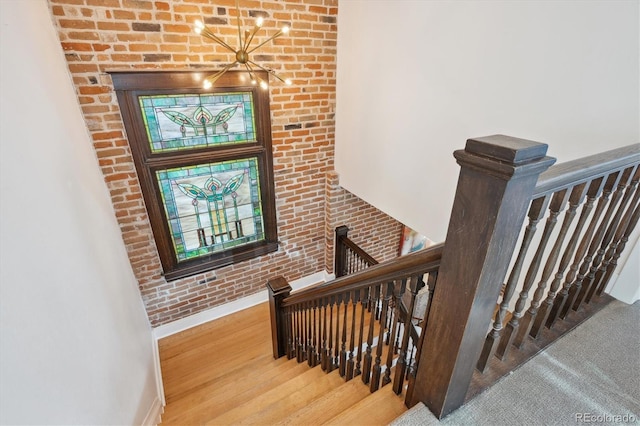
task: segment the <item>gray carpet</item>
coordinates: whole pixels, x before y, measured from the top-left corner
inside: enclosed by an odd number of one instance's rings
[[[393,426],[418,425],[505,425],[573,425],[585,423],[592,425],[640,424],[640,300],[631,306],[614,300],[600,312],[552,345],[546,350],[459,409],[439,422],[424,405],[419,404],[394,421]]]

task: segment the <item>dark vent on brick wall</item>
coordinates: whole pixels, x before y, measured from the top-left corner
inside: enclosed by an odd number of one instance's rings
[[[300,124],[288,124],[290,125],[285,125],[285,130],[290,130],[301,129],[302,127],[302,125]]]
[[[171,55],[169,54],[145,54],[144,56],[143,54],[144,62],[163,62],[170,61],[171,59]]]
[[[131,24],[134,31],[155,32],[159,32],[161,28],[160,24],[146,23],[135,22]]]
[[[227,20],[226,18],[212,17],[206,17],[208,18],[204,18],[204,20],[205,24],[210,25],[225,25],[227,24]]]
[[[323,16],[322,18],[321,16],[321,21],[325,23],[336,23],[336,17],[330,16]]]
[[[264,11],[254,10],[250,10],[249,12],[249,16],[255,18],[260,17],[266,18],[270,15],[268,13]]]

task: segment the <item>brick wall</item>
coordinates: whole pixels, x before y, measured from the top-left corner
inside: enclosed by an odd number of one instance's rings
[[[357,242],[360,235],[366,240],[365,249],[390,236],[397,248],[399,228],[396,223],[379,232],[372,230],[367,211],[374,209],[338,187],[333,169],[335,86],[337,19],[337,0],[280,1],[276,0],[241,0],[242,29],[251,28],[255,17],[262,16],[266,19],[260,34],[271,34],[284,24],[291,25],[290,34],[260,48],[252,57],[259,63],[273,68],[294,82],[289,88],[273,81],[270,89],[277,216],[280,247],[277,253],[168,283],[161,275],[161,267],[111,80],[107,72],[117,70],[161,70],[218,68],[232,60],[227,51],[192,32],[194,19],[204,19],[210,28],[233,46],[237,45],[235,0],[166,0],[49,0],[51,11],[76,89],[80,105],[109,190],[131,263],[152,325],[160,325],[262,290],[268,278],[279,274],[291,281],[323,270],[332,270],[333,226],[348,223]],[[347,205],[351,206],[341,214],[337,210]]]
[[[380,262],[391,259],[397,256],[399,251],[399,244],[402,232],[402,224],[378,209],[370,205],[353,194],[339,186],[339,175],[335,172],[329,172],[327,176],[326,225],[327,246],[325,252],[327,257],[325,261],[329,270],[333,271],[334,261],[334,253],[335,227],[345,225],[349,228],[348,237],[362,248],[375,259]]]

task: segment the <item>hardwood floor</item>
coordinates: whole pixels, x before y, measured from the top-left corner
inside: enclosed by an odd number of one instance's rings
[[[372,394],[359,377],[346,383],[337,370],[327,374],[318,367],[311,368],[305,363],[298,364],[295,360],[273,359],[268,304],[263,303],[259,305],[159,340],[159,348],[166,402],[162,425],[286,424],[293,425],[347,424],[352,425],[385,425],[407,410],[404,404],[404,395],[396,396],[388,385]]]

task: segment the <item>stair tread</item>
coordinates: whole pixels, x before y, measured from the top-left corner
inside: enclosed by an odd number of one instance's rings
[[[404,395],[397,395],[393,392],[391,384],[389,384],[359,401],[347,410],[329,420],[324,424],[331,425],[342,425],[346,424],[353,425],[387,425],[396,418],[408,410],[404,403]]]
[[[310,368],[305,364],[299,364],[293,360],[282,363],[281,360],[273,360],[274,364],[273,368],[260,370],[260,376],[252,375],[250,369],[242,375],[229,377],[224,381],[213,381],[186,396],[167,405],[163,417],[163,424],[192,424],[216,417],[224,413],[230,407],[236,406],[300,375],[305,373]]]
[[[362,383],[360,377],[356,377],[340,386],[332,391],[321,396],[312,403],[292,413],[280,420],[277,424],[284,425],[315,424],[320,424],[334,417],[343,411],[348,409],[359,401],[367,397],[370,393],[368,386]]]
[[[339,385],[342,380],[339,375],[327,374],[318,367],[310,368],[303,363],[307,370],[295,377],[247,400],[243,403],[235,406],[219,416],[210,420],[205,424],[269,424],[262,416],[274,416],[269,410],[277,411],[277,407],[285,408],[288,403],[293,404],[307,402],[318,394],[326,392]],[[293,360],[289,362],[297,362]]]

